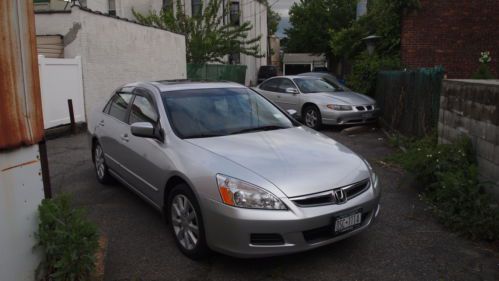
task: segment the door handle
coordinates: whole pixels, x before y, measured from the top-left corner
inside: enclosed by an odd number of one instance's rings
[[[129,141],[128,134],[124,134],[121,136],[121,140],[125,142],[128,142]]]
[[[98,125],[100,126],[104,126],[104,120],[101,120]]]

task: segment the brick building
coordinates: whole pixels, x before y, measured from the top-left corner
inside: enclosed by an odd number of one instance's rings
[[[429,67],[440,65],[444,67],[449,78],[469,78],[477,69],[479,65],[478,59],[481,51],[490,51],[492,59],[490,66],[495,76],[499,78],[499,0],[482,0],[478,1],[462,0],[420,0],[422,8],[404,17],[402,23],[401,46],[402,63],[410,68],[421,67]]]

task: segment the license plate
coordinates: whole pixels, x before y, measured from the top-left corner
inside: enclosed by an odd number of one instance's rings
[[[374,115],[371,113],[365,113],[361,115],[363,116],[361,117],[366,118],[370,118]]]
[[[360,211],[356,211],[355,213],[340,217],[336,218],[334,225],[334,232],[336,233],[340,232],[344,232],[352,229],[361,224],[362,217],[362,213]]]

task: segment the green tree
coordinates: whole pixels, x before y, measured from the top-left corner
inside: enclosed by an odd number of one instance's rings
[[[176,9],[172,7],[161,10],[160,12],[152,11],[146,14],[141,14],[136,11],[133,11],[134,16],[140,23],[165,29],[185,35],[186,39],[186,52],[187,62],[199,64],[210,62],[223,62],[223,57],[228,54],[239,53],[260,58],[264,56],[260,50],[260,43],[261,35],[254,38],[248,38],[248,33],[252,28],[250,21],[245,21],[235,24],[230,21],[230,0],[225,8],[222,0],[212,0],[208,1],[202,12],[191,16],[187,15],[180,0],[176,0]]]
[[[400,38],[402,17],[406,14],[420,7],[419,0],[369,0],[368,13],[356,21],[353,21],[350,25],[340,29],[329,29],[331,39],[329,43],[333,54],[339,57],[354,57],[360,54],[366,48],[361,39],[374,34],[382,37],[377,46],[378,55],[392,55],[399,56],[400,48]]]
[[[331,58],[331,46],[328,39],[330,30],[340,30],[349,26],[355,20],[356,10],[356,1],[350,0],[301,0],[292,5],[289,11],[291,27],[284,32],[288,38],[287,47],[287,52],[325,53],[327,57]]]
[[[267,20],[268,36],[273,35],[276,33],[279,23],[281,19],[280,15],[272,9],[272,7],[267,3]]]

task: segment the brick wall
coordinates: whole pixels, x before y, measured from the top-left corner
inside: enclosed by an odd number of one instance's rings
[[[490,51],[492,58],[491,68],[496,77],[499,77],[499,0],[482,0],[478,1],[462,0],[420,0],[422,9],[405,16],[402,22],[401,45],[402,62],[409,68],[426,67],[441,65],[445,68],[449,78],[460,78],[467,79],[475,72],[479,65],[478,59],[481,51]]]
[[[440,108],[438,130],[439,142],[444,143],[448,143],[464,135],[470,136],[475,150],[476,151],[480,174],[486,179],[496,183],[495,194],[499,196],[499,80],[491,80],[487,81],[475,80],[444,80],[440,104]]]

